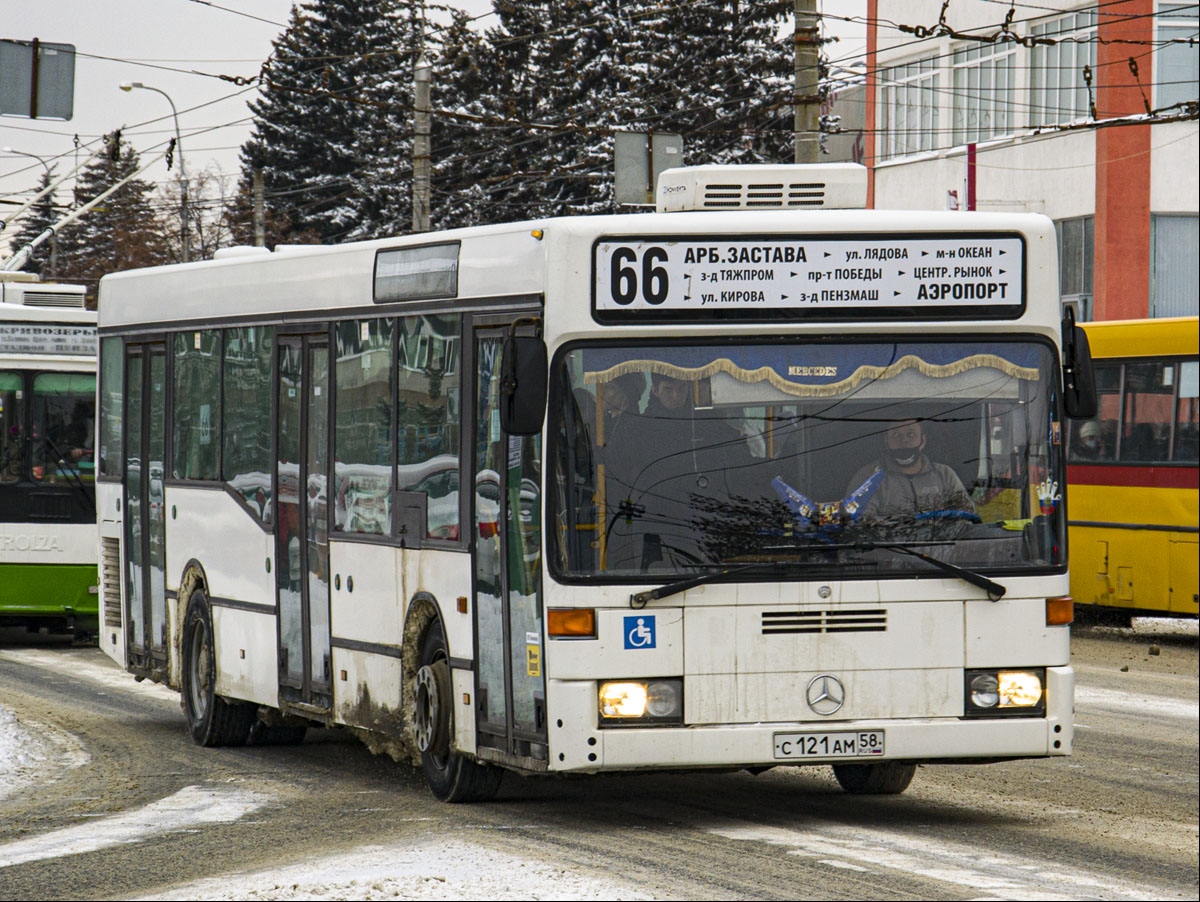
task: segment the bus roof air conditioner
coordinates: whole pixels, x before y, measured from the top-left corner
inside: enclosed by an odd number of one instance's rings
[[[716,165],[670,168],[659,174],[656,193],[656,212],[730,210],[866,209],[867,171],[863,165],[849,163],[822,164],[764,164],[729,166]]]

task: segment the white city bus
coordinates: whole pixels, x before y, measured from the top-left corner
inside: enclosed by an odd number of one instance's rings
[[[0,625],[71,634],[80,644],[94,643],[97,632],[97,548],[93,449],[96,379],[96,312],[84,309],[85,286],[45,282],[23,273],[0,272]]]
[[[455,802],[491,798],[505,769],[525,774],[829,765],[849,792],[902,792],[918,763],[975,763],[1070,754],[1073,732],[1061,418],[1086,407],[1086,361],[1073,324],[1061,321],[1053,224],[1039,215],[867,211],[861,166],[685,168],[663,174],[657,213],[550,219],[329,247],[231,251],[214,261],[115,274],[102,280],[99,520],[105,553],[103,649],[130,672],[180,689],[192,738],[203,745],[299,741],[311,725],[349,727],[371,747],[420,764],[436,797]],[[890,428],[917,424],[939,478],[963,483],[954,500],[926,494],[904,514],[883,505],[893,462],[876,471]]]

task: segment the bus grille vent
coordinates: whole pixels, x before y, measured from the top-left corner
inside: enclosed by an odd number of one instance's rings
[[[100,549],[101,553],[101,579],[104,623],[106,627],[120,628],[122,624],[120,586],[120,542],[118,538],[102,537]]]
[[[776,183],[728,183],[707,185],[704,191],[703,208],[755,209],[779,209],[803,207],[820,207],[825,205],[826,187],[825,182]]]
[[[762,615],[762,631],[764,635],[785,634],[809,634],[859,632],[881,632],[887,630],[887,609],[869,609],[868,610],[764,611]]]
[[[42,292],[26,290],[24,294],[24,306],[34,306],[54,308],[77,308],[81,309],[85,307],[85,296],[83,292]]]

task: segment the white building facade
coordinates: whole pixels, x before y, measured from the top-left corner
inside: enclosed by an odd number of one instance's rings
[[[947,209],[1041,212],[1054,219],[1059,233],[1063,300],[1076,306],[1081,319],[1105,320],[1197,314],[1200,291],[1200,128],[1197,123],[1199,10],[1196,3],[1126,0],[1099,5],[1057,0],[1013,6],[980,0],[868,0],[868,56],[866,161],[871,173],[869,204],[879,209]]]

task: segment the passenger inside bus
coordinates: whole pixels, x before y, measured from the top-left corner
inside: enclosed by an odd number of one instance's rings
[[[77,400],[75,404],[66,433],[69,448],[67,458],[81,468],[91,469],[94,457],[94,401]]]
[[[904,421],[888,429],[884,436],[883,451],[879,462],[866,464],[853,476],[846,490],[846,496],[850,497],[869,481],[877,470],[884,476],[867,500],[863,516],[865,520],[901,522],[905,519],[926,515],[962,513],[964,519],[976,519],[974,506],[959,477],[951,467],[934,461],[925,453],[929,441],[923,421],[914,419]]]
[[[1080,427],[1077,433],[1073,448],[1073,457],[1080,460],[1100,460],[1107,457],[1099,423],[1094,420],[1089,420]]]

